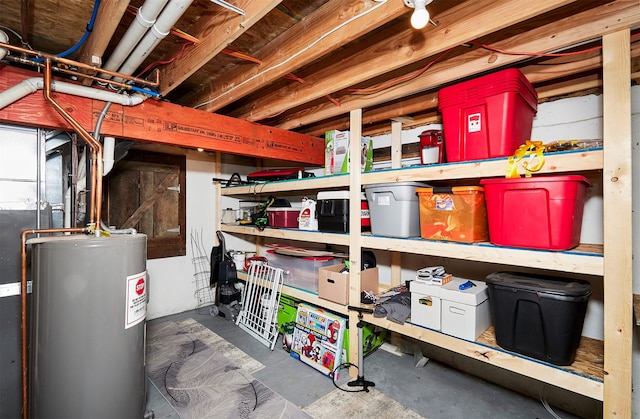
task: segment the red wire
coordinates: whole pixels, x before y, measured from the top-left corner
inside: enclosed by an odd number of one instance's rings
[[[415,71],[406,75],[388,81],[379,85],[367,88],[357,89],[347,89],[347,91],[359,94],[376,93],[387,88],[403,82],[417,77],[424,73],[427,70],[434,64],[443,58],[451,52],[455,47],[453,47],[442,53],[437,57],[421,69]]]
[[[456,47],[453,47],[443,53],[424,67],[421,69],[395,79],[393,79],[374,87],[359,89],[354,88],[350,89],[346,90],[358,94],[365,94],[376,93],[387,88],[403,82],[417,77],[421,75],[433,65],[444,57]],[[598,46],[578,51],[559,53],[520,52],[507,50],[474,41],[472,41],[467,44],[475,45],[485,49],[509,55],[524,55],[538,57],[554,57],[573,56],[601,50],[603,46]],[[640,32],[631,35],[631,38],[635,38],[640,36]]]
[[[194,42],[187,42],[183,43],[181,48],[179,52],[173,57],[167,60],[161,61],[157,61],[149,64],[145,69],[138,73],[136,77],[140,77],[155,66],[168,64],[173,62],[178,59],[183,55],[187,45],[189,45],[193,43]]]

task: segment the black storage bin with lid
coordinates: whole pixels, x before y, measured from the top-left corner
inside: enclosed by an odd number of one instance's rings
[[[486,277],[497,345],[505,349],[557,365],[564,366],[572,364],[580,341],[584,319],[592,286],[587,281],[512,272],[495,272]]]

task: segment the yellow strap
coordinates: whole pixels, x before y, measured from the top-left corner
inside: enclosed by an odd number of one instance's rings
[[[527,140],[525,144],[519,146],[514,155],[509,156],[506,177],[509,178],[519,178],[520,174],[518,173],[517,164],[518,161],[527,156],[529,157],[528,161],[523,161],[523,166],[525,170],[525,177],[531,177],[531,172],[539,171],[544,166],[544,157],[545,145],[540,141],[535,141]],[[536,161],[537,160],[536,164],[531,164]]]

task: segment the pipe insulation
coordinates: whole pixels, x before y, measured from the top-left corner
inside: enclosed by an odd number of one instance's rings
[[[59,81],[51,81],[51,91],[69,94],[82,97],[117,103],[124,106],[135,106],[147,99],[146,95],[139,93],[135,93],[131,95],[122,94]],[[0,109],[1,109],[30,94],[43,89],[44,82],[42,78],[30,78],[24,80],[12,87],[0,93]]]
[[[127,75],[133,74],[160,42],[163,39],[169,34],[171,29],[194,0],[170,0],[152,27],[138,44],[128,58],[118,70],[118,72]]]
[[[153,26],[158,16],[169,0],[147,0],[138,10],[135,19],[129,27],[104,66],[104,69],[111,71],[116,71],[128,57],[136,46],[147,32],[149,28]],[[110,76],[104,75],[100,76],[104,78],[110,78]]]

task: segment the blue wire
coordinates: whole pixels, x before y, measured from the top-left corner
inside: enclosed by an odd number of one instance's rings
[[[80,47],[86,40],[92,31],[97,15],[99,7],[101,0],[96,0],[94,4],[93,12],[84,34],[78,42],[73,46],[67,50],[55,56],[59,57],[65,57],[71,54],[80,48]],[[40,62],[45,61],[41,58],[37,58],[33,61]]]
[[[154,91],[142,88],[135,86],[131,85],[133,86],[130,86],[131,90],[135,92],[138,92],[155,97],[159,97],[162,95],[161,94]]]

